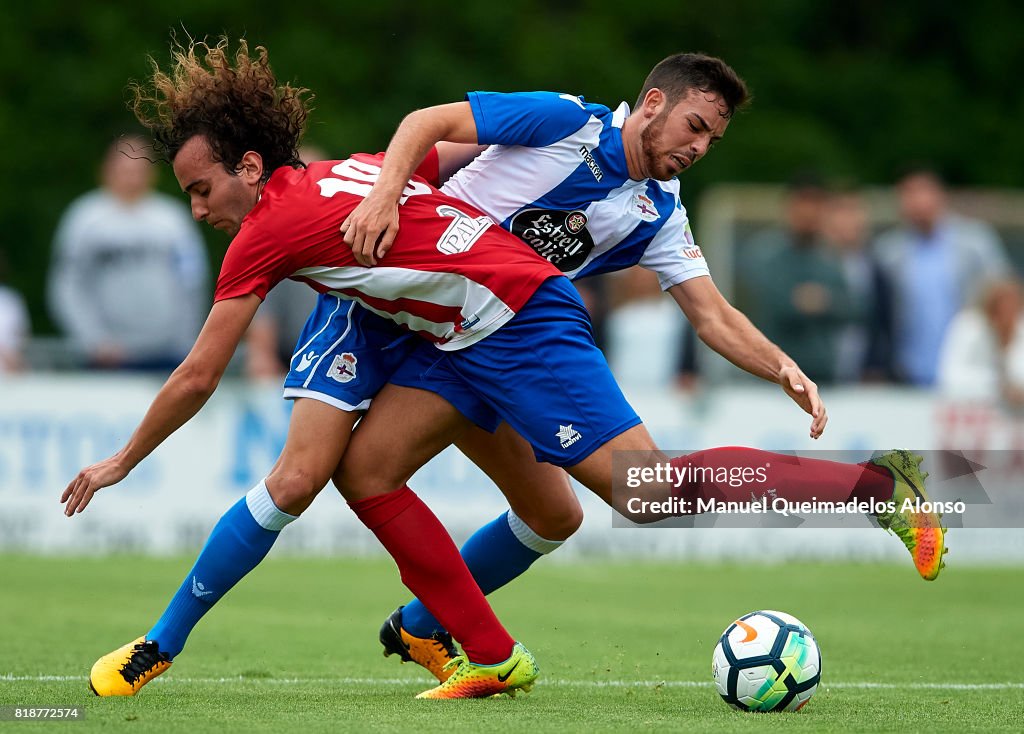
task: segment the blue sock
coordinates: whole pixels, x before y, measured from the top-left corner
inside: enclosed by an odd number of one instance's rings
[[[146,635],[146,639],[157,641],[160,649],[172,658],[181,652],[191,631],[205,613],[210,609],[240,580],[261,562],[275,542],[282,528],[297,517],[277,509],[262,481],[226,512],[214,528],[194,565],[157,623]]]
[[[563,541],[550,541],[539,536],[516,515],[509,510],[479,529],[469,538],[461,549],[461,554],[470,572],[485,595],[505,585],[526,571],[538,558],[560,546]],[[445,631],[443,627],[417,598],[404,606],[402,613],[402,627],[416,637],[428,637],[435,632]]]

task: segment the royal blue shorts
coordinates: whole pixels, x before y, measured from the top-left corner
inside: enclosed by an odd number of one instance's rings
[[[537,460],[561,466],[574,466],[613,437],[641,422],[615,382],[604,356],[594,342],[589,315],[579,295],[568,279],[557,276],[546,281],[513,319],[492,334],[467,348],[444,353],[421,339],[391,378],[393,384],[427,390],[439,394],[480,427],[492,431],[504,420],[532,444]]]
[[[284,385],[284,397],[290,399],[305,397],[316,399],[346,411],[367,410],[372,399],[421,340],[392,321],[382,318],[349,300],[328,294],[321,294],[299,337]]]

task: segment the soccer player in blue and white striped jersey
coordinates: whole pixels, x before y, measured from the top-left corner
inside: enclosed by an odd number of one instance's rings
[[[693,237],[676,176],[700,160],[723,136],[734,113],[748,98],[744,83],[724,61],[699,54],[678,54],[661,61],[646,78],[633,111],[625,101],[614,110],[573,95],[548,92],[511,93],[473,92],[464,101],[411,112],[396,131],[374,188],[341,227],[358,260],[372,267],[389,248],[397,231],[397,203],[405,180],[435,145],[442,161],[459,157],[452,145],[488,146],[444,184],[443,190],[480,208],[574,280],[638,265],[653,271],[707,344],[742,368],[782,386],[807,410],[806,393],[792,392],[793,377],[813,392],[813,383],[720,294],[710,278],[707,263]],[[505,423],[493,435],[476,426],[455,443],[497,483],[512,508],[478,531],[463,548],[463,558],[486,594],[523,573],[534,560],[558,547],[579,526],[583,513],[561,469],[534,461],[530,445]],[[418,600],[396,611],[380,631],[387,652],[436,667],[431,656],[442,648],[428,641],[445,631]],[[391,379],[396,385],[433,390],[468,416],[460,392],[408,379],[406,369]],[[811,434],[819,436],[825,420],[823,407],[812,423]],[[787,379],[779,369],[788,364],[795,371]]]

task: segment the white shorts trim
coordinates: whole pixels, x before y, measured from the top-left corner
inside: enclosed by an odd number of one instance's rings
[[[284,399],[293,400],[299,398],[307,398],[316,400],[325,403],[345,412],[358,412],[368,410],[373,398],[366,399],[355,405],[342,401],[329,395],[306,388],[292,387],[286,387],[283,392]]]

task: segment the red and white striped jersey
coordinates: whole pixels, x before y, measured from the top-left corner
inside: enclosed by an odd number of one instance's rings
[[[376,181],[383,156],[358,154],[347,160],[314,162],[305,169],[282,168],[275,171],[227,251],[216,288],[215,301],[251,294],[264,298],[269,290],[286,277],[305,282],[320,292],[334,292],[433,341],[440,349],[457,350],[480,340],[510,320],[547,278],[561,275],[555,267],[471,205],[444,195],[418,176],[408,182],[399,205],[400,230],[390,251],[372,269],[357,265],[338,228]]]

